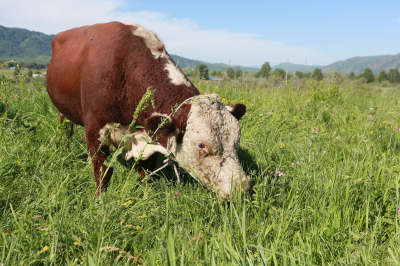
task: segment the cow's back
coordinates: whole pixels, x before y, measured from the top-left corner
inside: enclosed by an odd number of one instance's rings
[[[127,42],[132,41],[133,34],[127,25],[115,22],[116,23],[99,24],[72,29],[57,34],[52,43],[52,49],[53,55],[48,68],[47,77],[47,85],[49,96],[59,111],[65,116],[76,124],[85,125],[85,117],[92,115],[98,116],[98,113],[104,112],[103,108],[110,102],[109,87],[116,87],[120,86],[118,78],[109,73],[118,73],[118,66],[123,67],[123,61],[129,51],[123,48]],[[103,120],[109,119],[104,116]]]

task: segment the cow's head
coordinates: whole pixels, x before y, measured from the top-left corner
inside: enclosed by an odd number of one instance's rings
[[[219,99],[218,95],[201,95],[191,100],[189,104],[185,106],[167,121],[162,126],[156,133],[159,143],[167,147],[167,151],[173,154],[181,167],[188,171],[195,179],[217,193],[221,199],[230,199],[232,188],[247,190],[249,189],[249,178],[244,172],[239,162],[237,152],[239,145],[241,132],[238,120],[245,114],[246,109],[245,105],[239,104],[232,106],[225,106]],[[146,120],[146,129],[156,131],[159,124],[165,117],[155,115]]]

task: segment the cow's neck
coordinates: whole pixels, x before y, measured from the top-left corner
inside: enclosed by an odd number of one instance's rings
[[[169,97],[161,94],[157,95],[157,91],[155,96],[156,110],[159,113],[167,114],[168,115],[178,106],[188,99],[198,95],[200,94],[194,86],[195,90],[196,91],[183,88],[176,88],[182,92],[180,93],[174,97]]]

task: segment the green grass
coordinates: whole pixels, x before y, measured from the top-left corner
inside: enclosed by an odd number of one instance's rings
[[[183,173],[183,183],[178,185],[171,169],[163,171],[160,177],[141,184],[139,173],[130,173],[130,164],[117,162],[109,191],[95,199],[95,183],[85,142],[81,139],[85,130],[79,127],[71,141],[64,138],[57,124],[56,110],[47,96],[44,79],[38,78],[26,83],[20,82],[18,91],[11,85],[2,86],[0,93],[0,264],[13,265],[225,265],[396,265],[400,263],[399,192],[399,122],[399,87],[381,87],[377,84],[359,85],[347,80],[315,82],[305,80],[285,86],[268,84],[195,82],[201,93],[218,93],[226,104],[243,103],[247,105],[247,114],[241,119],[242,135],[239,155],[245,170],[252,178],[252,189],[242,197],[237,196],[232,203],[220,202],[214,194]],[[277,177],[276,171],[283,171],[283,176]]]

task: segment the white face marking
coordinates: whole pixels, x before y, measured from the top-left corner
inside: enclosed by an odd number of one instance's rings
[[[165,66],[165,70],[169,71],[168,72],[168,76],[171,81],[172,84],[179,85],[184,84],[189,87],[191,86],[191,84],[187,79],[180,69],[175,65],[173,63],[170,58],[169,60],[168,58],[168,62]]]
[[[160,48],[164,45],[162,41],[158,38],[156,34],[146,29],[139,25],[131,23],[124,23],[124,24],[133,26],[138,28],[135,30],[134,28],[132,31],[134,35],[143,38],[144,41],[146,45],[150,50],[154,57],[154,59],[162,58],[166,58],[167,57],[166,53],[165,48],[160,51],[159,48]]]
[[[229,199],[234,186],[236,190],[241,186],[242,190],[249,190],[249,178],[244,172],[238,158],[237,151],[239,147],[240,137],[240,126],[236,118],[230,114],[223,104],[215,99],[218,97],[205,97],[204,95],[195,98],[192,103],[182,144],[178,146],[175,141],[170,143],[171,150],[181,167],[183,168],[197,180],[211,190],[215,191],[221,199]],[[203,143],[200,147],[199,143]]]

